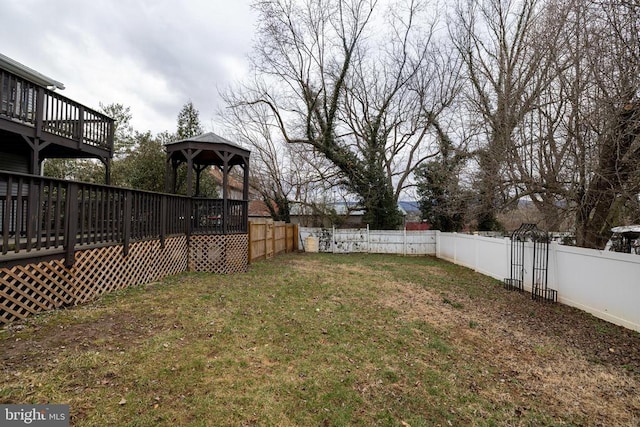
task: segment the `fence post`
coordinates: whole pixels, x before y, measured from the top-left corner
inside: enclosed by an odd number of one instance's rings
[[[505,246],[506,264],[507,267],[504,276],[506,278],[513,278],[511,273],[512,269],[511,262],[512,262],[511,257],[511,239],[508,237],[504,237],[503,241]]]
[[[77,145],[77,149],[80,150],[84,139],[85,132],[84,128],[85,118],[85,113],[84,106],[80,104],[78,112],[78,118],[77,127],[78,125],[77,133],[78,141]]]
[[[549,245],[548,256],[550,255],[550,259],[547,265],[548,271],[551,270],[550,266],[553,265],[553,273],[552,284],[553,288],[557,290],[558,301],[560,297],[560,284],[558,278],[558,265],[557,258],[558,242],[552,240]]]
[[[335,253],[335,238],[336,240],[335,231],[335,225],[333,225],[332,228],[331,245],[331,252],[334,253]]]
[[[368,223],[367,226],[367,253],[371,253],[371,248],[370,231],[370,227]]]
[[[193,212],[193,202],[191,197],[189,197],[186,202],[186,214],[185,212],[186,231],[187,245],[189,245],[191,238],[192,226],[192,222],[196,217]],[[223,225],[223,234],[227,233],[226,232]],[[223,217],[223,221],[226,216],[226,213]]]
[[[458,241],[457,232],[454,232],[453,234],[454,242],[453,255],[454,263],[457,263],[457,245]]]
[[[293,237],[292,235],[293,243],[293,248],[294,252],[298,252],[299,250],[299,238],[300,240],[299,233],[299,224],[292,224],[294,225],[293,230]]]
[[[253,227],[253,223],[252,222],[248,222],[248,261],[249,265],[252,261],[252,235],[253,235],[252,231]]]
[[[435,244],[436,256],[437,258],[441,258],[441,231],[439,230],[435,230]]]
[[[261,225],[264,227],[264,255],[265,259],[268,259],[268,253],[269,255],[268,248],[268,225],[265,221],[265,223]]]
[[[167,196],[163,195],[160,198],[160,242],[161,248],[165,248],[166,227],[167,219],[167,211],[168,203]]]
[[[407,235],[406,224],[403,229],[403,256],[406,256],[407,254]]]
[[[278,224],[275,223],[275,220],[273,225],[272,232],[272,253],[274,257],[277,255],[277,239],[278,231],[277,233],[278,228]]]
[[[69,183],[66,194],[65,220],[66,224],[65,230],[66,236],[66,243],[65,266],[69,268],[72,267],[75,262],[75,250],[78,228],[78,184],[74,183]]]
[[[127,257],[129,248],[129,243],[131,235],[132,208],[132,192],[129,190],[125,191],[125,196],[123,214],[124,215],[123,222],[123,256]]]
[[[45,109],[44,102],[44,88],[38,86],[36,97],[36,116],[34,126],[35,124],[35,134],[36,138],[40,138],[42,134],[44,122]]]
[[[479,237],[476,231],[473,236],[474,254],[474,263],[473,268],[475,272],[478,272],[479,256],[479,250],[478,239]]]

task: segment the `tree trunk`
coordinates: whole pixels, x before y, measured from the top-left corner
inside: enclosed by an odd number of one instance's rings
[[[638,105],[628,104],[621,110],[614,114],[612,130],[606,138],[600,151],[598,167],[594,177],[587,188],[583,203],[577,213],[576,224],[576,244],[582,247],[602,249],[608,239],[608,229],[619,224],[609,223],[611,209],[617,199],[625,194],[633,172],[637,167],[640,160],[640,152],[637,139],[640,134],[640,109]]]

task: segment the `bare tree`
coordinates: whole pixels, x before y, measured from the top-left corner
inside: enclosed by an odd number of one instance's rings
[[[252,152],[250,174],[251,185],[258,190],[272,217],[276,220],[290,221],[292,200],[312,205],[312,201],[317,199],[316,194],[318,188],[323,188],[327,182],[335,182],[335,169],[324,158],[320,158],[304,146],[283,143],[276,123],[269,107],[261,103],[252,103],[240,108],[229,108],[221,114],[223,121],[235,140],[249,147]],[[230,104],[237,102],[233,93],[227,93],[222,96]]]
[[[636,204],[640,186],[637,164],[640,159],[638,134],[640,130],[640,112],[638,106],[639,73],[638,8],[623,0],[600,3],[575,0],[550,0],[540,4],[540,10],[530,31],[528,49],[536,54],[538,69],[532,73],[529,87],[530,107],[515,121],[509,145],[501,149],[505,165],[498,182],[515,197],[528,196],[543,214],[547,227],[556,227],[573,214],[577,243],[581,246],[602,248],[608,237],[608,229],[624,220],[625,206]]]
[[[373,0],[336,0],[316,1],[264,0],[255,5],[260,16],[259,39],[253,56],[254,80],[235,90],[228,100],[232,109],[245,109],[258,104],[265,105],[272,116],[280,139],[289,144],[301,144],[310,148],[314,159],[326,159],[340,179],[339,184],[359,198],[373,228],[395,228],[399,222],[397,200],[402,189],[410,184],[410,175],[418,164],[437,153],[437,127],[442,111],[449,106],[454,95],[457,71],[454,64],[438,60],[433,22],[428,19],[424,3],[417,1],[399,2],[386,11]]]
[[[585,36],[589,38],[587,70],[592,86],[583,98],[589,100],[586,107],[591,107],[585,121],[586,128],[582,131],[593,145],[586,143],[581,166],[585,169],[579,176],[575,200],[576,208],[576,241],[581,246],[602,248],[609,235],[609,228],[620,223],[622,206],[637,199],[637,195],[640,191],[640,183],[637,170],[640,159],[640,59],[640,11],[636,2],[618,0],[595,5],[585,9],[584,25],[588,30]],[[585,108],[581,103],[577,108]]]
[[[547,75],[551,70],[553,64],[542,45],[536,42],[536,25],[539,19],[539,0],[463,0],[458,3],[450,23],[450,34],[464,62],[467,80],[466,92],[470,119],[466,125],[477,129],[478,139],[475,152],[478,164],[477,188],[479,195],[476,217],[480,229],[490,230],[500,228],[495,214],[510,201],[519,197],[516,186],[505,178],[507,168],[514,162],[513,155],[517,154],[518,143],[514,141],[517,130],[522,126],[525,116],[534,110],[540,95],[546,88],[549,82]]]

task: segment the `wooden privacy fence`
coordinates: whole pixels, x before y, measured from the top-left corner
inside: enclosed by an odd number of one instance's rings
[[[267,259],[279,254],[292,252],[298,250],[298,236],[299,232],[297,224],[290,224],[282,222],[276,222],[269,220],[251,220],[249,223],[249,248],[248,259],[249,263],[259,260]]]

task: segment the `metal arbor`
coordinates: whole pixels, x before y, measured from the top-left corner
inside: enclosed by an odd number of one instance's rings
[[[511,240],[511,268],[510,277],[503,280],[505,288],[512,290],[524,291],[525,273],[525,251],[526,249],[525,242],[533,242],[533,248],[531,268],[531,293],[532,299],[557,302],[557,291],[548,287],[549,236],[547,232],[539,229],[535,224],[523,223],[519,228],[512,233]]]

